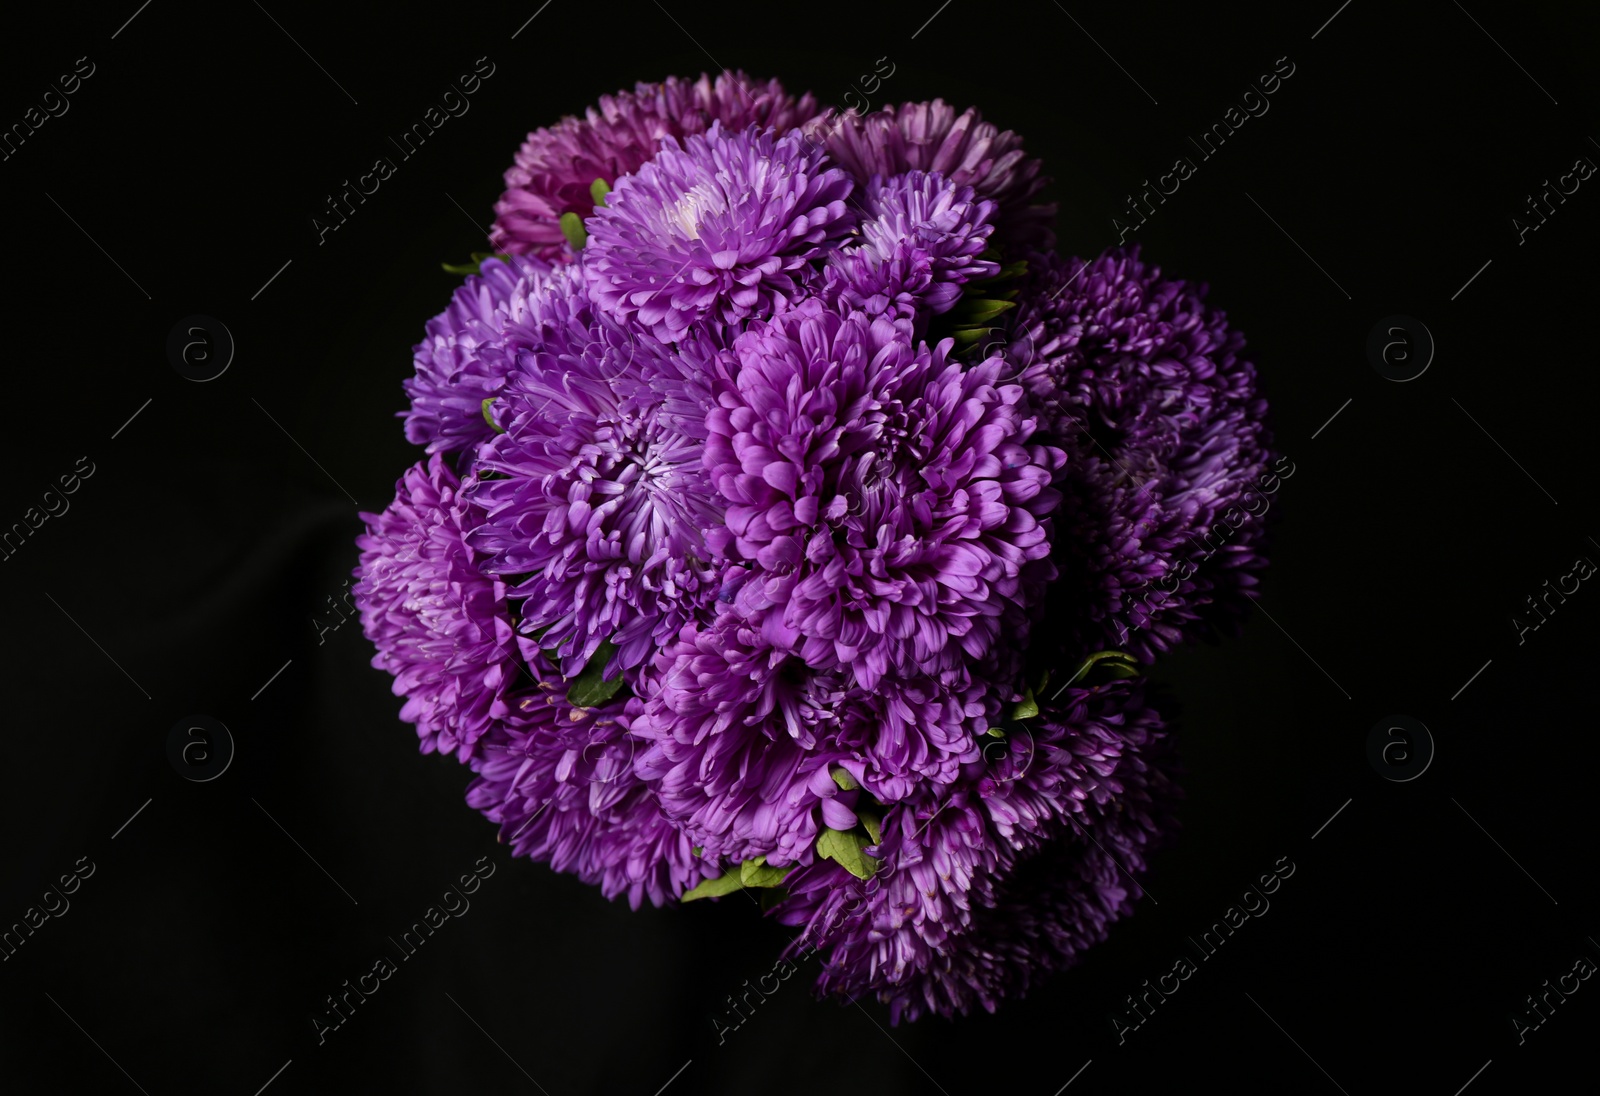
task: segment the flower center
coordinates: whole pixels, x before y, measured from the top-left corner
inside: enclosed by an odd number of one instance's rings
[[[677,228],[686,239],[699,240],[699,224],[706,215],[726,211],[726,202],[719,188],[704,182],[695,185],[666,212],[666,220],[669,226]]]

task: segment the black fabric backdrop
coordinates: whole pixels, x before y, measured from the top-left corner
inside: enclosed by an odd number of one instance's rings
[[[1600,179],[1555,197],[1536,230],[1527,199],[1599,154],[1593,18],[1567,7],[1482,0],[1294,5],[977,4],[744,6],[710,2],[440,6],[125,4],[7,12],[0,124],[18,122],[75,63],[90,74],[0,166],[7,221],[10,455],[0,493],[0,528],[47,504],[59,511],[0,563],[7,608],[7,778],[0,922],[14,924],[75,866],[87,877],[0,968],[0,1074],[7,1091],[641,1093],[670,1092],[1087,1093],[1180,1091],[1492,1093],[1590,1087],[1600,982],[1558,978],[1600,958],[1594,875],[1592,644],[1600,600],[1586,582],[1520,643],[1513,612],[1600,549],[1592,488],[1593,255]],[[772,966],[786,936],[740,901],[634,913],[544,866],[511,860],[463,797],[466,769],[420,755],[355,623],[318,634],[356,559],[357,509],[380,510],[415,452],[394,420],[414,343],[455,284],[437,265],[480,249],[504,168],[525,132],[637,80],[737,66],[837,102],[885,56],[895,70],[871,104],[942,96],[1022,132],[1054,177],[1063,250],[1088,256],[1117,241],[1112,220],[1281,58],[1294,74],[1134,235],[1171,274],[1202,279],[1249,338],[1293,474],[1274,499],[1280,521],[1261,604],[1235,641],[1174,653],[1152,671],[1176,700],[1189,797],[1181,840],[1154,863],[1147,901],[1076,969],[988,1015],[890,1028],[884,1010],[813,1000],[808,965],[720,1042],[709,1017]],[[1265,910],[1119,1042],[1112,1020],[1280,857],[1296,866]],[[481,57],[494,72],[450,122],[321,242],[311,220]],[[464,909],[320,1042],[312,1018],[473,865],[488,873]],[[1374,323],[1396,312],[1422,319],[1438,344],[1430,369],[1406,384],[1380,377],[1365,350]],[[197,384],[169,364],[168,330],[197,312],[223,321],[237,345],[225,374]],[[237,754],[214,781],[184,780],[168,761],[168,730],[197,713],[227,725]],[[1427,725],[1436,753],[1421,777],[1396,783],[1367,761],[1368,730],[1394,713]],[[1525,997],[1576,984],[1544,1005],[1540,1027]]]

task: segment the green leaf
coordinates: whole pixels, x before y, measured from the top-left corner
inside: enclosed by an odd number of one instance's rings
[[[724,896],[744,888],[738,873],[730,872],[720,877],[705,880],[684,894],[680,900],[684,903],[702,898]]]
[[[569,243],[575,251],[582,249],[586,243],[587,235],[582,219],[577,213],[570,211],[562,214],[559,220],[560,229]]]
[[[781,868],[765,866],[766,856],[761,855],[740,864],[740,881],[744,887],[771,887],[780,885],[793,867]]]
[[[992,331],[997,329],[991,326],[975,326],[955,329],[949,333],[959,348],[967,349],[979,342]]]
[[[1031,688],[1025,691],[1023,700],[1018,702],[1014,708],[1010,718],[1014,720],[1022,720],[1037,716],[1040,710]]]
[[[987,735],[998,738],[1003,738],[1007,737],[1003,728],[997,727],[990,727],[987,732]]]
[[[481,406],[481,412],[484,419],[487,424],[498,433],[506,433],[503,429],[496,425],[490,414],[490,405],[495,401],[496,397],[490,397],[483,400]]]
[[[861,880],[869,879],[877,869],[878,862],[860,851],[871,841],[865,835],[826,828],[819,837],[816,847],[818,854],[826,859],[832,859]]]
[[[964,298],[955,311],[955,319],[966,325],[986,323],[1008,310],[1017,306],[1014,301],[986,298]]]
[[[621,673],[610,680],[603,679],[603,671],[617,649],[609,641],[604,641],[587,662],[581,672],[571,679],[568,688],[568,702],[577,707],[594,707],[604,703],[617,693],[624,683]]]
[[[830,774],[835,783],[843,790],[851,790],[861,787],[855,779],[847,770],[840,766],[834,765],[831,769]]]
[[[874,812],[858,809],[857,814],[870,839],[870,846],[877,847],[882,842],[881,827],[881,817]]]
[[[596,206],[602,206],[606,204],[605,200],[611,188],[603,178],[596,178],[591,185],[590,192]]]
[[[1131,655],[1125,652],[1113,650],[1094,652],[1084,660],[1065,684],[1070,685],[1077,683],[1091,671],[1098,668],[1107,672],[1114,678],[1124,678],[1137,676],[1140,671],[1138,661]]]
[[[699,857],[703,851],[703,846],[694,846],[692,849],[692,853],[695,857]]]

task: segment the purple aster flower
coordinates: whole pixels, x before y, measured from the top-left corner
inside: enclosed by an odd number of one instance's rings
[[[633,773],[633,753],[644,748],[627,736],[619,720],[621,701],[594,708],[573,707],[560,684],[545,682],[538,691],[517,701],[513,715],[483,740],[471,766],[478,775],[467,791],[467,802],[501,827],[501,840],[510,845],[513,855],[548,862],[554,870],[573,873],[585,883],[598,884],[608,900],[625,893],[632,908],[638,909],[645,898],[658,907],[719,870],[693,853],[691,841],[662,815],[655,792]],[[533,653],[531,661],[541,675],[556,679],[552,667]]]
[[[361,514],[369,530],[356,541],[362,550],[354,594],[365,634],[378,648],[371,664],[394,675],[393,693],[407,698],[400,717],[416,725],[422,751],[471,758],[478,740],[508,714],[507,697],[519,674],[504,584],[480,574],[466,538],[483,516],[462,499],[463,486],[440,454],[409,469],[397,485],[396,498],[381,515]]]
[[[992,1012],[1003,995],[1023,993],[1037,975],[1072,965],[1084,950],[1104,939],[1111,923],[1130,912],[1137,895],[1127,874],[1146,871],[1149,854],[1175,831],[1176,788],[1170,737],[1137,682],[1117,682],[1104,687],[1069,690],[1004,740],[993,740],[956,786],[937,790],[937,797],[892,806],[883,819],[881,844],[866,851],[879,862],[874,876],[863,882],[829,861],[796,870],[784,881],[788,896],[775,910],[779,920],[804,929],[790,950],[822,949],[825,958],[817,989],[853,997],[869,992],[890,1005],[892,1019],[964,1013],[975,1003]]]
[[[889,177],[913,170],[937,172],[957,186],[971,186],[978,198],[993,201],[997,209],[996,241],[1009,248],[1047,250],[1054,246],[1055,204],[1035,205],[1029,202],[1049,181],[1041,173],[1041,162],[1024,154],[1020,135],[983,121],[975,107],[958,114],[940,99],[887,106],[864,117],[851,110],[842,114],[828,111],[805,126],[805,132],[823,143],[831,158],[864,184],[874,175]]]
[[[967,369],[947,359],[948,346],[913,345],[903,327],[856,312],[844,317],[812,300],[770,322],[757,321],[733,343],[736,369],[718,378],[717,407],[708,415],[704,462],[711,482],[727,504],[723,525],[708,531],[707,545],[750,570],[728,582],[729,607],[775,651],[792,654],[807,673],[845,673],[835,742],[868,764],[862,781],[887,802],[910,795],[917,777],[945,783],[977,752],[976,744],[1002,699],[992,684],[998,659],[995,641],[1008,624],[1016,652],[1026,640],[1026,597],[1036,596],[1052,572],[1047,515],[1058,499],[1047,484],[1060,464],[1061,451],[1029,443],[1034,426],[1019,386],[995,387],[1003,362],[997,357]]]
[[[454,293],[449,307],[427,323],[425,340],[414,348],[415,376],[403,383],[413,406],[403,413],[407,441],[426,446],[429,453],[467,449],[493,435],[482,414],[482,402],[497,395],[510,365],[501,347],[501,334],[506,324],[524,313],[529,292],[536,292],[550,268],[538,259],[517,259],[511,266],[492,258],[484,260],[479,275],[469,276]]]
[[[630,732],[650,746],[636,758],[635,769],[658,791],[664,812],[704,848],[704,857],[735,864],[762,854],[772,866],[812,863],[814,842],[823,826],[846,831],[858,822],[852,808],[863,791],[883,803],[914,795],[922,784],[913,770],[941,768],[948,780],[979,755],[973,732],[997,717],[999,706],[987,681],[968,685],[964,692],[926,675],[869,692],[852,683],[846,670],[814,671],[793,654],[775,650],[734,614],[726,613],[709,630],[686,626],[678,642],[661,651],[627,711]],[[844,791],[833,776],[841,769],[861,788]]]
[[[505,176],[506,190],[496,205],[496,220],[489,238],[496,250],[516,254],[532,254],[553,260],[571,256],[558,221],[568,211],[587,219],[595,205],[590,188],[597,178],[612,186],[619,177],[632,173],[656,155],[662,139],[704,133],[715,121],[735,132],[753,123],[783,133],[814,117],[818,108],[809,93],[795,100],[776,80],[760,83],[739,72],[724,72],[713,80],[704,74],[694,81],[671,77],[661,83],[639,83],[634,90],[603,97],[582,119],[568,116],[554,126],[531,132]]]
[[[994,899],[997,879],[1010,869],[1015,855],[992,839],[972,788],[958,785],[889,808],[882,819],[880,844],[862,850],[878,865],[871,878],[862,881],[834,862],[819,860],[785,878],[786,897],[773,912],[779,921],[803,929],[789,951],[822,950],[824,959],[816,987],[819,994],[835,993],[852,998],[871,992],[890,1003],[894,1021],[925,979],[937,979],[935,970],[943,955],[972,945],[968,937],[975,911]]]
[[[1254,367],[1240,356],[1244,338],[1203,301],[1204,288],[1167,278],[1139,259],[1136,250],[1110,252],[1090,263],[1036,256],[1007,339],[1006,355],[1038,408],[1043,431],[1072,454],[1058,486],[1066,494],[1057,554],[1070,581],[1057,584],[1053,608],[1073,626],[1072,657],[1110,645],[1144,657],[1209,631],[1243,609],[1244,593],[1256,583],[1267,500],[1257,485],[1271,483],[1265,401],[1258,393]]]
[[[796,133],[784,136],[754,127],[731,132],[715,122],[705,134],[666,140],[654,159],[620,180],[587,224],[589,236],[585,249],[595,299],[622,321],[637,321],[664,342],[677,341],[691,324],[707,316],[728,324],[784,310],[816,276],[808,264],[851,231],[854,221],[846,202],[854,183],[843,170],[825,166],[825,156]]]
[[[972,187],[958,186],[936,173],[913,171],[884,180],[875,175],[865,187],[860,245],[833,253],[828,259],[828,296],[872,316],[892,311],[917,322],[950,309],[959,300],[963,283],[996,275],[1000,265],[980,257],[993,230],[994,202],[974,199]]]
[[[996,641],[1003,608],[1021,595],[1024,566],[1049,556],[1048,514],[1059,499],[1048,485],[1063,457],[1058,449],[1029,443],[1035,424],[1020,385],[996,386],[1005,363],[998,356],[966,369],[946,358],[949,346],[914,345],[896,325],[857,313],[842,316],[812,303],[768,322],[755,322],[734,344],[740,366],[707,419],[706,470],[727,504],[724,527],[710,533],[711,546],[758,568],[739,590],[736,604],[775,647],[796,652],[814,669],[848,668],[862,687],[871,691],[887,674],[947,673],[986,656]]]
[[[830,742],[838,725],[844,682],[840,674],[813,673],[795,656],[774,649],[735,617],[725,615],[710,630],[687,625],[678,640],[661,650],[644,691],[648,699],[635,699],[628,711],[630,731],[648,747],[635,760],[636,771],[655,788],[665,811],[710,861],[725,859],[734,864],[764,854],[775,867],[808,859],[818,831],[821,803],[840,790],[830,775],[830,765],[844,761],[846,752]]]
[[[485,574],[520,578],[508,595],[519,600],[522,632],[542,631],[541,646],[580,666],[608,639],[617,647],[616,668],[636,667],[716,593],[707,586],[711,575],[701,530],[717,522],[720,508],[705,481],[699,442],[676,431],[648,382],[666,355],[648,334],[624,329],[589,299],[590,277],[582,261],[562,267],[530,304],[528,316],[507,331],[507,346],[516,362],[492,416],[504,431],[478,449],[479,481],[466,493],[486,514],[471,538]]]

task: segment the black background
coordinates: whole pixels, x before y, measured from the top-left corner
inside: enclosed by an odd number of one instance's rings
[[[7,419],[14,438],[0,489],[0,526],[17,521],[84,454],[95,473],[1,570],[8,628],[2,920],[10,924],[83,855],[97,866],[70,904],[0,967],[0,1082],[10,1091],[270,1092],[656,1093],[693,1092],[1053,1093],[1227,1091],[1495,1093],[1590,1087],[1600,982],[1588,981],[1520,1044],[1510,1016],[1595,947],[1592,659],[1600,596],[1588,582],[1520,645],[1510,617],[1528,595],[1600,552],[1592,488],[1596,178],[1517,242],[1527,195],[1599,151],[1593,19],[1557,5],[1354,0],[1307,5],[925,4],[609,4],[365,6],[182,3],[112,7],[37,6],[7,13],[0,121],[9,127],[80,56],[96,65],[62,117],[51,119],[0,168],[8,230]],[[709,1018],[742,981],[768,971],[786,936],[740,901],[633,913],[571,878],[508,856],[462,797],[467,770],[422,756],[355,623],[319,637],[313,622],[355,565],[356,509],[381,510],[413,451],[395,419],[413,344],[455,284],[437,265],[481,249],[504,168],[525,133],[636,81],[736,66],[835,103],[882,56],[896,67],[875,102],[941,97],[1021,132],[1054,177],[1063,251],[1090,256],[1116,241],[1111,218],[1282,57],[1295,74],[1137,233],[1149,259],[1202,281],[1248,337],[1293,474],[1276,496],[1273,567],[1239,639],[1169,655],[1153,673],[1178,699],[1188,798],[1182,836],[1148,875],[1150,898],[1077,968],[990,1015],[890,1027],[883,1009],[815,1001],[797,976],[719,1046]],[[310,1016],[482,855],[498,866],[471,904],[319,1046]],[[1109,1018],[1281,856],[1297,867],[1270,905],[1119,1046]],[[464,117],[453,119],[321,245],[310,220],[481,56],[496,65]],[[1438,342],[1431,369],[1408,384],[1380,378],[1364,352],[1369,328],[1393,312],[1420,317]],[[168,728],[195,712],[223,721],[238,745],[229,771],[208,784],[182,780],[165,758]],[[179,377],[164,351],[174,321],[196,312],[221,318],[238,344],[231,368],[208,384]],[[1396,712],[1427,724],[1438,753],[1418,780],[1386,781],[1365,759],[1368,728]]]

